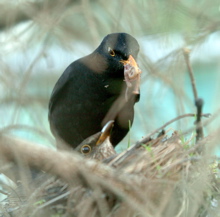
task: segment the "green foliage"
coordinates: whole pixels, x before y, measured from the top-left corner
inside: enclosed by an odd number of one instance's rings
[[[43,204],[47,201],[44,199],[37,201],[33,204],[36,206],[38,206]]]

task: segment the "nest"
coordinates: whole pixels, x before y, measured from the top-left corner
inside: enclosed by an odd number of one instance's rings
[[[67,179],[60,177],[44,174],[38,182],[31,183],[28,187],[21,186],[15,189],[9,191],[8,197],[2,204],[2,211],[1,216],[56,216],[103,217],[112,216],[116,217],[123,216],[127,217],[158,216],[168,217],[175,216],[205,216],[211,212],[213,217],[215,212],[212,205],[213,197],[217,190],[218,180],[203,154],[198,153],[198,147],[200,148],[208,141],[204,140],[195,146],[191,147],[181,140],[179,134],[175,133],[167,139],[165,135],[147,143],[132,147],[116,156],[101,162],[89,159],[84,159],[79,156],[77,165]],[[79,155],[75,155],[74,159]]]

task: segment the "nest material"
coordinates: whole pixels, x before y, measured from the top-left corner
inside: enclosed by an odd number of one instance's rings
[[[88,216],[101,217],[112,216],[116,217],[123,216],[170,216],[203,216],[201,213],[210,209],[211,202],[207,203],[207,189],[213,189],[210,185],[210,181],[213,177],[212,173],[196,154],[195,149],[187,149],[176,134],[168,139],[158,138],[149,142],[136,149],[129,149],[110,160],[105,164],[100,162],[92,167],[88,166],[94,162],[85,158],[85,164],[77,172],[77,176],[73,178],[70,182],[65,182],[54,177],[45,180],[30,194],[28,198],[20,195],[16,189],[7,200],[4,206],[5,213],[1,216],[7,216],[9,212],[11,216],[51,216],[56,214],[56,216],[78,216],[83,217]],[[204,209],[204,201],[207,207]]]

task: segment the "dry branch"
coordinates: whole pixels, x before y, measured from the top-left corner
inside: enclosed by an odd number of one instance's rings
[[[17,164],[20,160],[27,166],[31,168],[35,168],[50,173],[59,177],[67,181],[69,181],[73,179],[79,171],[79,169],[82,170],[82,165],[92,170],[94,166],[98,170],[97,162],[93,161],[89,161],[88,165],[83,163],[84,159],[79,155],[73,152],[71,153],[63,151],[58,151],[31,143],[20,139],[16,139],[1,135],[0,139],[0,143],[1,163],[6,162],[13,162]],[[79,167],[80,164],[80,169]]]
[[[188,184],[184,187],[183,183],[188,182],[192,179],[194,183],[206,185],[203,180],[197,178],[197,172],[207,174],[205,164],[200,170],[196,163],[201,164],[201,157],[191,156],[195,152],[186,150],[176,134],[174,136],[166,140],[159,138],[150,141],[148,146],[142,146],[132,152],[128,150],[120,154],[107,165],[94,160],[83,158],[75,152],[57,151],[48,148],[35,145],[29,142],[2,135],[0,138],[1,165],[10,162],[19,163],[22,159],[23,165],[43,170],[56,176],[61,178],[62,182],[53,181],[47,182],[37,189],[27,199],[25,209],[19,208],[15,215],[26,216],[32,213],[32,216],[42,216],[41,212],[45,214],[45,209],[54,207],[61,210],[65,213],[83,216],[111,216],[126,216],[139,214],[141,216],[161,216],[174,216],[173,213],[182,212],[180,207],[185,203],[184,189],[187,188],[190,193],[187,198],[192,194],[194,195],[194,189],[191,189]],[[35,202],[39,198],[48,198],[45,203],[37,207],[33,207],[34,201],[29,198],[35,198]],[[204,186],[204,191],[197,192],[198,196],[203,204],[203,193],[206,189]],[[177,196],[182,199],[182,202],[175,202]],[[21,202],[16,206],[21,207]],[[169,210],[172,206],[172,212]],[[187,209],[186,213],[190,212]]]
[[[20,1],[18,6],[16,3],[8,3],[10,2],[0,4],[1,11],[0,16],[0,30],[4,30],[10,27],[12,27],[22,22],[33,20],[38,14],[47,8],[48,10],[52,11],[64,4],[65,4],[66,7],[70,7],[73,3],[77,2],[77,0],[72,0],[64,1],[62,4],[59,0],[53,1],[49,0],[43,1],[20,3]]]

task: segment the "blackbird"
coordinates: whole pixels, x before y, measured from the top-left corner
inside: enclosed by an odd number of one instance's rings
[[[49,103],[49,120],[51,130],[57,140],[63,142],[74,149],[86,138],[96,133],[101,131],[103,126],[110,120],[114,120],[114,126],[111,133],[110,141],[114,147],[124,138],[133,122],[134,114],[134,104],[139,101],[140,94],[139,87],[141,71],[135,61],[139,51],[139,45],[136,39],[126,33],[114,33],[106,36],[96,50],[90,54],[75,61],[68,66],[55,85]]]

